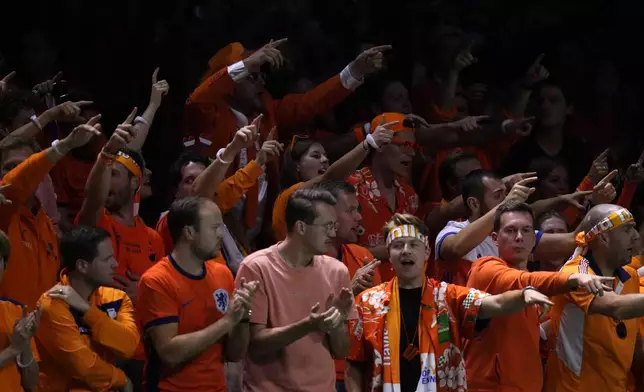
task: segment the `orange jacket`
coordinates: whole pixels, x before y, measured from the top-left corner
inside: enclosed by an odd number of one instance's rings
[[[233,93],[236,85],[225,67],[209,77],[196,88],[186,102],[184,117],[184,146],[188,140],[194,142],[194,148],[207,156],[214,157],[219,149],[224,148],[232,139],[238,128],[236,118],[225,98]],[[265,108],[260,131],[261,139],[265,140],[272,128],[304,124],[318,115],[326,113],[352,93],[342,85],[339,75],[336,75],[305,94],[290,94],[281,99],[274,99],[266,91],[262,97]],[[249,190],[246,206],[246,225],[253,225],[256,220],[258,188],[256,184]],[[278,189],[279,164],[274,162],[267,165],[268,182],[276,185],[271,191],[266,205],[272,205]],[[249,161],[255,158],[256,151],[248,148],[248,157]],[[278,128],[278,139],[287,140],[291,135],[280,133]],[[231,170],[231,174],[239,166],[235,165]]]
[[[9,298],[26,305],[28,309],[33,310],[41,294],[51,288],[57,281],[60,264],[59,257],[58,239],[52,221],[39,206],[34,211],[26,207],[26,203],[36,190],[54,164],[48,160],[44,151],[31,156],[4,176],[0,181],[0,185],[12,184],[2,192],[13,203],[0,206],[0,229],[6,232],[12,245],[11,252],[4,276],[0,285],[0,296]]]
[[[490,321],[490,325],[476,338],[465,342],[464,351],[469,391],[482,392],[498,391],[503,392],[542,392],[543,378],[539,342],[539,313],[533,306],[511,316],[495,318]],[[521,289],[527,286],[533,286],[546,295],[555,295],[569,292],[568,281],[571,272],[529,272],[516,269],[497,257],[484,257],[473,263],[468,276],[467,286],[481,290],[494,295],[508,291]]]
[[[83,315],[71,308],[62,300],[50,298],[44,293],[40,301],[42,316],[36,339],[41,360],[40,365],[40,382],[39,391],[44,392],[60,392],[72,390],[81,390],[104,391],[125,386],[127,376],[113,364],[116,359],[126,359],[132,357],[139,343],[140,336],[135,322],[132,302],[123,291],[106,287],[99,287],[89,299],[91,307],[89,311]],[[61,280],[61,284],[67,284],[65,275]]]

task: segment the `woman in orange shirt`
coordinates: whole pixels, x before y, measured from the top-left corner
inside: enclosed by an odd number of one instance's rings
[[[39,376],[39,369],[37,356],[33,347],[33,336],[38,328],[40,317],[40,310],[39,308],[28,314],[24,305],[7,298],[1,298],[0,303],[0,383],[3,391],[13,392],[32,391],[38,386]],[[0,231],[0,281],[2,280],[10,251],[10,242],[4,232]]]

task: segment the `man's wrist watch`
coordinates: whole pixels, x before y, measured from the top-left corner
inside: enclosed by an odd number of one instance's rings
[[[527,286],[522,289],[522,296],[525,300],[525,292],[528,290],[533,290],[538,291],[536,287],[532,286]]]

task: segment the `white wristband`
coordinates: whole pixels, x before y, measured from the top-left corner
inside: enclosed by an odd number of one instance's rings
[[[232,163],[232,161],[226,161],[221,158],[221,157],[225,150],[225,148],[219,149],[216,155],[217,160],[218,160],[223,164],[227,165]]]
[[[30,121],[35,125],[42,131],[43,130],[43,126],[42,125],[39,121],[37,116],[36,115],[32,115],[30,118]]]
[[[142,123],[147,126],[150,127],[150,125],[147,120],[144,117],[140,116],[136,116],[133,122],[134,124],[138,123]]]
[[[372,135],[371,133],[367,134],[365,138],[368,144],[374,149],[378,149],[379,147]]]
[[[62,157],[66,155],[67,154],[63,154],[58,148],[57,146],[61,140],[57,139],[53,141],[51,145],[52,150],[58,155]]]

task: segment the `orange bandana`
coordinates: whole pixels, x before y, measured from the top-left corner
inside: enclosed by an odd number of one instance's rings
[[[599,234],[611,231],[625,223],[634,221],[633,215],[627,209],[623,208],[609,214],[608,216],[599,222],[590,230],[587,233],[582,231],[577,234],[575,238],[578,247],[573,255],[573,258],[579,255],[585,256],[588,245],[595,240]]]

